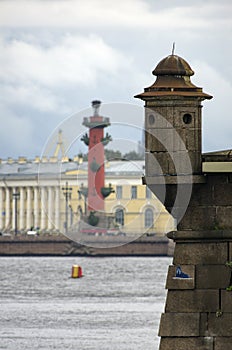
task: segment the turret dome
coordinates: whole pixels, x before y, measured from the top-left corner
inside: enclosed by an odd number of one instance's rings
[[[213,97],[203,92],[201,87],[195,86],[191,81],[190,77],[194,75],[194,72],[186,60],[181,57],[177,55],[171,54],[160,61],[152,72],[152,74],[156,76],[156,81],[150,86],[145,88],[143,93],[135,96],[136,98],[140,98],[144,100],[150,100],[151,98],[162,99],[168,98],[172,97],[195,98],[203,100],[212,98]]]
[[[194,75],[194,71],[192,70],[190,66],[182,57],[175,55],[169,55],[160,61],[152,73],[157,76],[164,75],[169,75],[186,76],[190,76]]]

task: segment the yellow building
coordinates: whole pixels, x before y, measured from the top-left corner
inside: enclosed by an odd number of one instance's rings
[[[85,213],[86,205],[85,197],[80,194],[80,189],[87,186],[87,162],[81,162],[78,158],[70,159],[66,157],[59,160],[55,157],[31,160],[21,157],[17,160],[9,159],[0,161],[0,232],[7,232],[24,233],[31,229],[36,230],[40,233],[56,233],[65,231],[77,228],[81,217],[81,213]],[[155,196],[142,183],[142,178],[144,171],[144,161],[112,161],[105,164],[105,186],[111,185],[115,192],[110,194],[105,200],[105,211],[107,215],[115,215],[115,224],[127,235],[144,233],[162,235],[174,227],[173,220]]]
[[[120,231],[126,233],[127,235],[142,234],[144,233],[149,234],[163,235],[167,232],[174,229],[175,225],[173,218],[169,214],[148,187],[142,184],[142,178],[144,171],[144,161],[122,161],[116,161],[106,162],[105,169],[105,186],[113,188],[113,192],[105,199],[105,211],[106,215],[113,215],[115,218],[114,222],[120,229]],[[72,212],[76,214],[76,218],[72,222],[77,222],[81,219],[81,214],[86,212],[87,208],[87,203],[86,196],[82,195],[84,187],[87,191],[87,163],[83,163],[79,165],[78,170],[69,171],[66,173],[68,184],[73,183],[73,179],[76,175],[77,186],[73,185],[72,192],[72,197],[70,201]]]

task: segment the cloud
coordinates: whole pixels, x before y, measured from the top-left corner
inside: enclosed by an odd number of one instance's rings
[[[226,1],[218,3],[214,2],[208,3],[199,2],[187,7],[186,2],[181,6],[169,1],[168,6],[154,11],[152,2],[139,0],[123,0],[115,2],[104,0],[91,0],[85,1],[69,0],[47,1],[35,0],[31,1],[23,0],[10,0],[12,1],[3,0],[0,4],[1,9],[0,16],[0,20],[1,26],[28,27],[64,27],[87,28],[106,27],[111,28],[116,26],[142,28],[163,28],[169,30],[172,28],[206,28],[213,27],[222,20],[224,24],[227,23],[231,27],[231,22],[227,15],[231,8],[231,3]],[[213,17],[216,21],[211,21]]]
[[[111,100],[113,91],[126,92],[143,78],[143,74],[134,74],[135,68],[133,59],[128,55],[104,42],[102,38],[96,35],[85,36],[76,34],[64,34],[60,36],[48,46],[38,41],[31,35],[25,38],[15,38],[9,41],[3,38],[0,41],[0,49],[1,53],[0,62],[0,87],[2,104],[0,108],[1,120],[7,115],[7,123],[4,131],[11,134],[10,138],[0,138],[4,147],[3,153],[6,149],[10,151],[18,152],[27,141],[31,143],[32,139],[30,135],[34,135],[33,142],[34,145],[39,143],[39,137],[35,132],[42,127],[40,132],[45,135],[63,118],[82,107],[81,102],[87,98],[89,106],[91,96],[96,97],[109,95]],[[125,80],[126,75],[131,78]],[[17,136],[20,131],[20,137]]]
[[[100,37],[96,35],[92,35],[86,36],[74,34],[64,34],[60,36],[48,46],[36,41],[36,38],[31,35],[29,39],[15,38],[9,41],[2,38],[0,41],[0,49],[1,53],[0,60],[0,85],[2,101],[12,108],[18,104],[20,106],[26,106],[35,110],[47,112],[51,111],[66,114],[70,112],[70,91],[73,91],[80,96],[80,90],[84,89],[89,91],[99,90],[98,84],[101,90],[108,89],[110,85],[114,90],[120,80],[121,75],[125,79],[126,73],[132,77],[127,81],[127,85],[131,86],[143,76],[133,74],[134,68],[134,63],[132,57],[109,45]],[[126,83],[122,81],[122,86]]]
[[[22,106],[20,107],[26,106],[42,112],[57,112],[58,108],[62,107],[61,101],[49,90],[29,83],[25,83],[24,85],[17,85],[15,84],[2,86],[1,91],[1,95],[2,99],[7,105],[16,106]]]
[[[232,26],[231,15],[232,1],[216,1],[204,2],[197,0],[192,5],[183,0],[176,2],[165,0],[159,3],[149,0],[124,0],[113,2],[106,0],[90,0],[86,1],[70,0],[0,0],[0,28],[1,32],[0,43],[0,93],[1,97],[0,116],[2,122],[7,117],[7,131],[11,134],[10,138],[4,136],[1,140],[2,150],[6,155],[13,150],[17,154],[26,141],[33,135],[33,148],[41,149],[41,141],[38,137],[38,130],[46,137],[62,119],[89,105],[92,99],[98,98],[105,102],[127,102],[143,106],[143,101],[134,100],[133,96],[142,91],[143,87],[151,85],[155,79],[151,74],[157,63],[171,51],[172,42],[176,41],[176,54],[186,58],[196,73],[192,82],[199,78],[199,86],[203,86],[205,90],[215,96],[213,100],[205,103],[203,121],[208,120],[204,127],[204,139],[205,149],[225,148],[231,142],[229,120],[224,118],[230,114],[229,104],[231,93],[231,38],[229,34]],[[19,125],[20,134],[25,136],[16,137],[18,132],[12,125]],[[218,115],[220,115],[221,124],[218,128]]]
[[[86,36],[68,34],[61,37],[48,48],[38,43],[31,43],[17,39],[7,42],[2,40],[0,44],[0,49],[2,53],[0,60],[0,79],[6,82],[22,81],[24,82],[28,80],[35,81],[40,84],[53,87],[58,85],[79,84],[85,85],[94,84],[98,75],[108,72],[112,74],[117,74],[118,69],[124,62],[128,62],[128,56],[126,61],[124,55],[108,45],[98,36],[94,35]]]
[[[1,148],[0,153],[1,151],[1,157],[5,158],[14,154],[17,148],[17,155],[27,155],[31,151],[35,151],[34,142],[34,128],[33,121],[29,118],[25,116],[17,114],[10,110],[4,106],[0,105],[1,117],[1,121],[2,127],[0,130]],[[7,146],[7,155],[5,152]]]

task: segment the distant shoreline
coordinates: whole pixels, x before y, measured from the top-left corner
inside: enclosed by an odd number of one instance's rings
[[[91,237],[84,241],[89,245],[84,245],[74,242],[63,235],[19,236],[0,236],[0,256],[80,256],[172,256],[174,247],[172,242],[166,237],[158,237],[154,236],[150,237],[143,237],[129,243],[127,241],[124,236],[115,238],[109,237],[104,238],[100,237]]]

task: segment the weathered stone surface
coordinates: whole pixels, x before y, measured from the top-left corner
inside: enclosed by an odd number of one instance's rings
[[[200,146],[199,145],[201,141],[201,130],[199,129],[188,129],[188,131],[186,137],[186,141],[187,149],[191,151],[191,150],[194,151],[197,149],[200,150]]]
[[[232,317],[232,291],[221,290],[221,309],[223,313],[231,313],[231,319]],[[228,288],[229,284],[229,282],[227,286]]]
[[[217,229],[219,228],[224,229],[228,229],[232,228],[232,216],[230,215],[232,208],[232,184],[228,182],[228,176],[221,176],[207,176],[206,178],[207,182],[204,184],[197,184],[193,185],[191,200],[188,208],[185,215],[180,224],[182,229]]]
[[[146,175],[149,176],[162,175],[166,173],[167,174],[169,170],[169,161],[172,161],[171,160],[170,156],[168,161],[165,160],[161,154],[157,153],[146,153],[145,155],[146,171]]]
[[[195,266],[193,265],[181,265],[181,268],[184,273],[188,274],[190,278],[179,279],[175,279],[176,270],[177,266],[169,266],[168,274],[166,284],[166,289],[173,290],[182,289],[194,289],[195,285]]]
[[[232,336],[230,337],[216,337],[215,340],[215,345],[214,350],[232,350]]]
[[[213,193],[214,197],[214,201],[215,205],[230,206],[232,205],[232,183],[218,183],[216,184],[215,184],[213,189],[214,189]]]
[[[213,185],[218,184],[228,183],[229,182],[228,179],[228,175],[230,174],[216,173],[214,174],[207,175],[207,182],[211,187],[210,191],[211,190]],[[203,157],[204,159],[204,154]]]
[[[165,207],[168,208],[170,207],[172,210],[172,207],[175,202],[177,190],[177,186],[172,184],[173,185],[166,185],[166,192],[167,190],[169,194],[170,195],[166,196],[165,201]]]
[[[208,319],[208,327],[209,335],[216,337],[214,336],[230,337],[232,334],[232,313],[221,313],[223,314],[219,317],[216,317],[216,314],[214,313],[210,313]]]
[[[154,109],[149,107],[148,109],[146,106],[145,113],[145,127],[148,128],[168,128],[168,126],[170,122],[171,119],[172,121],[172,113],[173,109],[172,107],[168,108],[165,106],[163,107],[162,107]],[[167,115],[170,120],[168,122],[167,119]]]
[[[210,176],[205,177],[207,182],[203,184],[194,184],[191,199],[190,206],[193,207],[205,206],[214,207],[218,207],[222,206],[223,207],[232,205],[232,183],[229,184],[227,177],[218,175],[218,176]]]
[[[227,260],[227,242],[221,242],[220,243],[214,242],[206,242],[202,241],[202,243],[177,243],[175,249],[175,253],[173,262],[175,265],[182,264],[186,264],[187,261],[190,264],[196,265],[201,264],[225,264]]]
[[[160,327],[159,332],[159,336],[170,337],[174,336],[177,337],[200,336],[199,332],[200,328],[199,326],[200,322],[200,314],[198,313],[166,313],[161,315]]]
[[[150,128],[146,130],[146,150],[150,151],[151,152],[168,152],[173,151],[174,135],[174,130],[172,129],[166,129]]]
[[[204,336],[208,335],[208,313],[200,313],[200,331],[199,329],[200,336]]]
[[[230,272],[228,268],[224,265],[197,265],[196,268],[196,288],[199,289],[214,289],[225,288],[228,286],[230,278]]]
[[[231,216],[232,210],[232,205],[228,206],[218,206],[217,209],[217,214],[216,219],[219,227],[230,229],[232,228],[232,214]]]
[[[172,151],[178,151],[183,150],[181,151],[186,151],[187,147],[186,146],[187,138],[186,133],[186,129],[184,128],[180,128],[176,129],[177,132],[173,131],[173,140]]]
[[[194,167],[196,163],[196,161],[195,156],[194,156],[190,153],[187,154],[186,151],[183,151],[179,150],[181,151],[172,152],[172,162],[169,163],[169,174],[191,174],[192,172],[192,167]]]
[[[198,149],[198,151],[195,151],[191,150],[193,151],[188,151],[188,154],[191,162],[192,168],[192,172],[193,174],[200,173],[201,165],[201,154]]]
[[[214,350],[214,342],[213,338],[209,337],[199,337],[191,338],[193,337],[179,338],[174,338],[169,337],[169,338],[164,337],[162,338],[161,339],[160,346],[160,350]],[[227,350],[229,349],[225,349],[223,350]]]
[[[150,136],[147,142],[148,142],[153,144],[152,148],[158,150],[153,152],[146,152],[145,158],[146,160],[146,176],[164,175],[187,174],[191,174],[192,170],[193,163],[198,162],[198,155],[194,153],[189,155],[191,159],[190,160],[186,152],[181,150],[177,151],[171,153],[165,152],[166,156],[164,158],[164,152],[165,150],[161,143]]]
[[[180,291],[168,290],[165,312],[216,312],[219,308],[219,290],[178,290]]]
[[[204,205],[200,206],[192,206],[190,201],[189,206],[186,211],[185,215],[181,221],[179,225],[179,229],[182,230],[188,229],[197,230],[207,230],[211,229],[211,230],[215,229],[216,215],[216,207]]]
[[[193,184],[191,199],[191,205],[192,207],[196,207],[208,205],[212,205],[213,195],[213,194],[210,190],[209,192],[208,184],[206,183],[203,183],[199,184]]]

